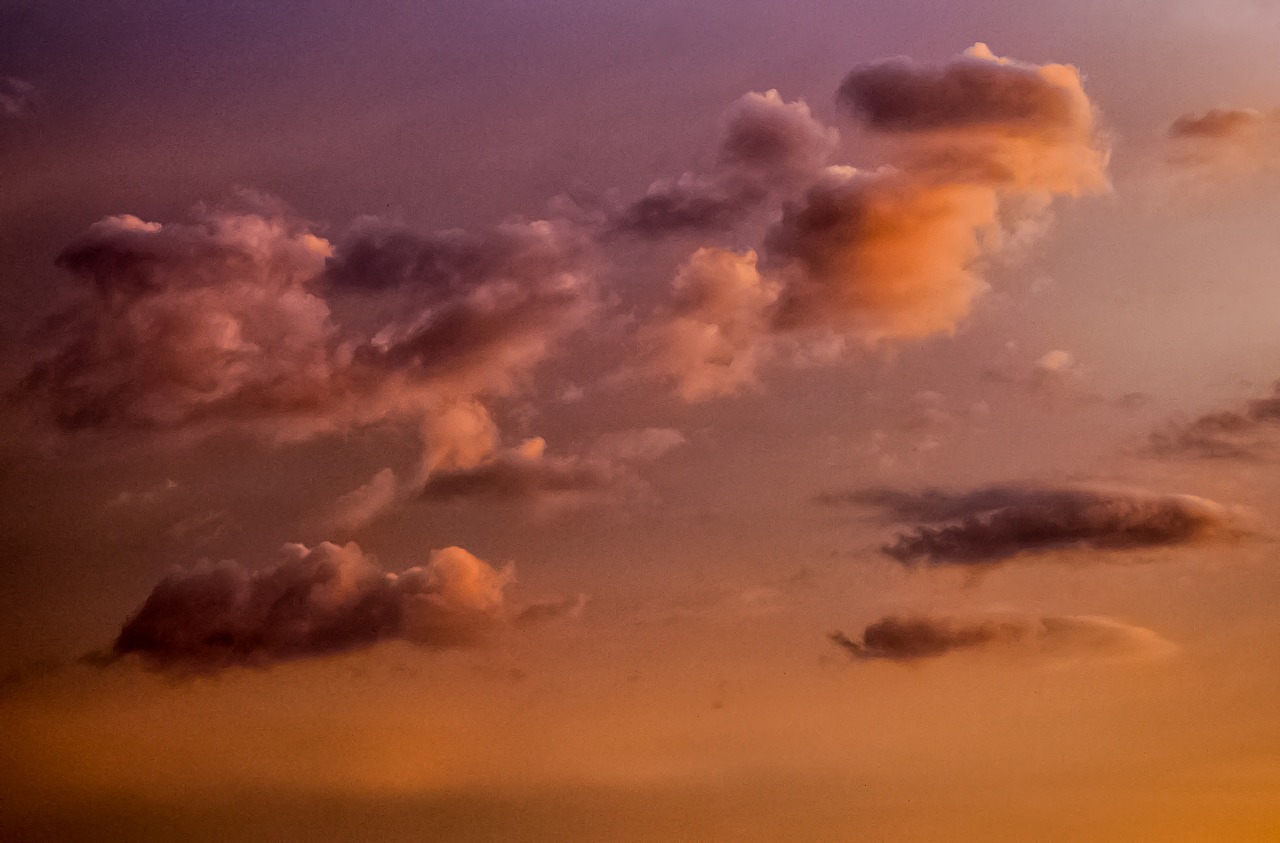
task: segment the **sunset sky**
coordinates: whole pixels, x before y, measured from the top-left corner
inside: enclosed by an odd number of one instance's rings
[[[1280,840],[1280,235],[1280,6],[1270,0],[654,2],[282,3],[0,0],[0,792],[0,839],[31,841],[1054,841]]]

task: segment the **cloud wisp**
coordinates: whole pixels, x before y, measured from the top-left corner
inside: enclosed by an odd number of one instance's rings
[[[1169,655],[1176,650],[1173,644],[1149,629],[1133,626],[1108,618],[1088,616],[1065,616],[964,618],[890,615],[868,624],[858,641],[837,630],[828,637],[857,661],[884,661],[912,663],[957,653],[993,650],[1070,658],[1109,659],[1151,658]]]
[[[1265,175],[1273,176],[1280,172],[1280,109],[1262,110],[1242,108],[1214,108],[1202,113],[1181,115],[1170,125],[1167,135],[1169,149],[1165,161],[1166,166],[1183,181],[1205,188]]]
[[[1270,395],[1249,400],[1238,408],[1204,414],[1188,422],[1173,422],[1154,432],[1150,435],[1148,452],[1154,456],[1202,459],[1260,460],[1274,457],[1280,450],[1280,383],[1276,383]]]
[[[1070,551],[1086,551],[1098,558],[1116,557],[1127,552],[1179,547],[1239,537],[1244,532],[1237,512],[1218,503],[1197,496],[1073,487],[992,486],[964,492],[933,490],[911,492],[893,489],[874,489],[824,494],[819,501],[829,504],[851,504],[877,508],[898,522],[916,522],[881,551],[904,565],[983,567],[1018,559]]]

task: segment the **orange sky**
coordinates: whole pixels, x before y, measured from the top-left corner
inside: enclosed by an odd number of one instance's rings
[[[308,2],[256,10],[112,1],[99,4],[0,2],[0,254],[0,483],[6,552],[0,571],[0,837],[14,840],[419,841],[1273,840],[1280,836],[1280,629],[1275,551],[1280,421],[1276,215],[1280,208],[1280,13],[1266,2],[846,4],[518,4],[350,9]]]

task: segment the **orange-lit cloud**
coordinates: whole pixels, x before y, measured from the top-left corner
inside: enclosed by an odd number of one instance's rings
[[[395,638],[430,645],[461,645],[473,643],[506,618],[504,589],[511,577],[511,568],[497,570],[458,546],[432,552],[426,565],[391,574],[381,569],[353,543],[341,546],[325,542],[312,548],[288,544],[280,562],[252,572],[235,562],[203,563],[192,570],[175,572],[157,585],[138,612],[123,627],[113,649],[117,657],[134,654],[159,667],[211,669],[238,664],[266,665],[276,661],[340,652]]]
[[[900,59],[857,68],[840,88],[840,102],[872,132],[890,140],[890,166],[867,171],[847,166],[814,167],[804,194],[785,202],[759,253],[702,249],[681,268],[673,284],[673,304],[659,314],[645,336],[663,347],[656,369],[675,382],[677,393],[689,401],[727,394],[755,383],[757,366],[776,353],[776,337],[810,338],[828,331],[864,344],[953,332],[987,286],[982,267],[1030,229],[1055,195],[1075,196],[1107,190],[1108,147],[1076,69],[1063,65],[1032,65],[1001,58],[980,44],[945,65],[931,68]]]

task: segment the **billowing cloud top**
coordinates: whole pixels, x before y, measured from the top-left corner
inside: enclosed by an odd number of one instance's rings
[[[821,499],[829,503],[853,503],[879,507],[898,520],[922,522],[883,548],[883,552],[903,564],[924,563],[931,565],[986,565],[1030,555],[1077,549],[1105,552],[1171,547],[1239,535],[1242,529],[1234,512],[1214,501],[1189,495],[1166,495],[1132,491],[1020,486],[993,486],[966,492],[926,491],[917,493],[890,489],[878,489],[826,495]]]
[[[129,428],[184,429],[230,424],[247,426],[276,438],[302,438],[393,418],[417,420],[424,431],[430,467],[473,464],[495,450],[499,435],[484,402],[487,397],[509,394],[560,338],[579,325],[592,306],[592,282],[582,262],[581,237],[565,225],[547,221],[505,224],[485,238],[453,233],[422,237],[362,220],[335,247],[279,207],[250,196],[263,208],[244,210],[202,209],[192,224],[159,224],[125,215],[100,220],[63,252],[59,263],[84,281],[77,304],[49,327],[46,354],[25,379],[20,390],[65,429]],[[380,291],[372,301],[357,293]]]
[[[504,588],[511,576],[510,567],[499,571],[458,546],[432,552],[426,565],[395,573],[383,571],[353,543],[341,546],[325,542],[312,548],[288,544],[280,562],[252,572],[236,562],[205,563],[192,570],[175,572],[157,585],[136,615],[125,624],[113,648],[118,656],[137,654],[160,667],[207,669],[239,664],[263,664],[369,646],[385,639],[401,639],[428,645],[452,646],[473,643],[505,618]]]
[[[757,367],[775,357],[779,341],[832,333],[861,344],[952,332],[987,287],[980,266],[998,257],[1011,229],[1042,213],[1051,197],[1105,191],[1109,152],[1077,70],[1064,65],[1031,65],[998,57],[981,44],[941,67],[926,67],[901,59],[860,67],[844,81],[839,100],[871,130],[891,138],[890,166],[873,170],[824,164],[817,142],[804,145],[814,154],[785,156],[800,176],[783,180],[792,187],[758,249],[738,253],[708,245],[693,255],[675,277],[673,304],[660,313],[645,337],[662,348],[651,369],[672,381],[678,394],[690,401],[725,395],[757,383]],[[668,223],[648,230],[691,228],[694,218],[727,222],[726,208],[744,206],[743,196],[764,196],[767,191],[728,192],[722,173],[660,186],[633,209],[645,206]],[[787,130],[770,136],[818,138],[805,112],[790,112]],[[783,113],[784,103],[769,97],[741,102],[738,110]],[[740,147],[731,127],[724,150]],[[776,139],[764,149],[784,146]]]

